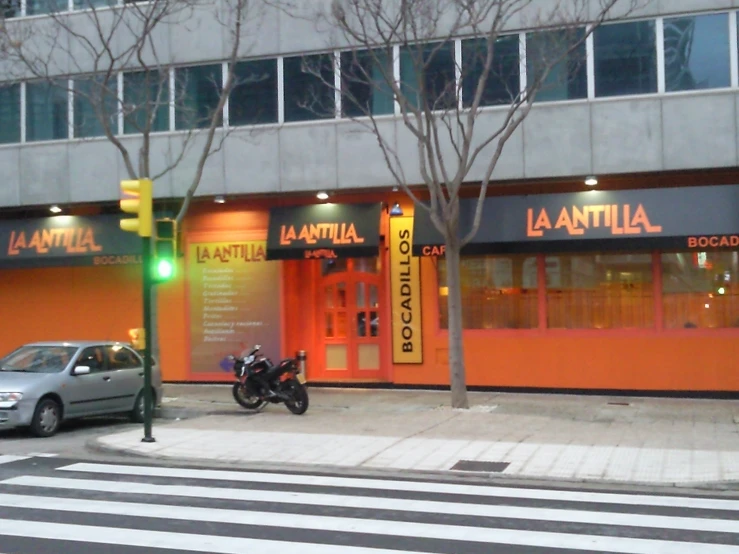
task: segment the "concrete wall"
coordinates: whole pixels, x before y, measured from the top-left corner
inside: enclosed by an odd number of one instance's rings
[[[670,170],[739,166],[737,91],[719,91],[543,104],[537,105],[519,130],[511,137],[493,174],[493,179],[519,179]],[[306,191],[394,186],[375,138],[351,121],[322,121],[232,130],[222,149],[209,159],[199,191],[200,195]],[[118,200],[118,180],[127,177],[118,150],[103,138],[19,145],[0,145],[0,207]],[[159,54],[171,61],[197,63],[223,59],[228,48],[222,26],[204,9],[197,18],[189,18],[178,26],[162,26],[170,35],[157,37]],[[315,23],[270,10],[256,19],[258,30],[244,48],[245,56],[284,54],[325,48],[333,39],[315,32]],[[390,118],[380,123],[386,140],[399,155],[407,182],[421,182],[415,143],[402,124]],[[181,164],[155,182],[158,197],[178,197],[189,187],[202,137],[192,138]],[[660,0],[645,4],[648,15],[739,6],[739,0]],[[164,169],[182,152],[183,135],[163,132],[155,137],[152,145],[154,169]],[[477,137],[483,137],[501,121],[504,111],[493,107],[479,119]],[[482,155],[467,178],[472,181],[481,178],[490,156]],[[134,156],[138,148],[135,136],[121,139]],[[533,5],[549,5],[555,0],[540,0]],[[300,0],[314,7],[317,1]]]

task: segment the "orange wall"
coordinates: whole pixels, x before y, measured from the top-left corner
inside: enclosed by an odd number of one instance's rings
[[[110,340],[129,341],[128,329],[142,327],[141,266],[122,265],[99,267],[70,267],[6,270],[0,272],[0,350],[3,354],[24,343],[49,340]],[[162,372],[166,380],[187,379],[187,367],[183,345],[186,330],[183,320],[183,286],[181,281],[161,287],[159,302],[160,309],[159,320]]]
[[[140,266],[107,266],[103,267],[71,267],[5,270],[0,270],[0,350],[5,352],[26,342],[50,340],[114,340],[129,341],[128,329],[140,326],[141,316]]]

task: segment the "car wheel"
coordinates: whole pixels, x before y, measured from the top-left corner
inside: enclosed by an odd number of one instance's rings
[[[130,415],[131,421],[135,423],[144,423],[144,392],[142,389],[138,394],[135,401],[134,406]]]
[[[58,402],[50,398],[45,398],[40,401],[36,407],[31,424],[31,432],[38,437],[49,437],[54,435],[57,431],[61,422],[61,408]]]

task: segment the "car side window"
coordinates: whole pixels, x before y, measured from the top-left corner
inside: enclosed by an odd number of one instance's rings
[[[142,361],[133,351],[128,348],[119,346],[106,346],[108,365],[111,370],[128,369],[132,369],[142,367]]]
[[[94,347],[89,347],[84,349],[78,359],[75,365],[78,366],[89,366],[91,373],[104,371],[104,352],[102,346],[96,346]]]

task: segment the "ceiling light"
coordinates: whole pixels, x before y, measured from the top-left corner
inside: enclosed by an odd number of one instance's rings
[[[319,200],[324,200],[328,199],[329,195],[324,191],[320,191],[322,192],[318,192],[316,196]]]
[[[220,195],[219,195],[214,198],[214,202],[217,203],[221,204],[225,203],[225,199],[224,196]]]
[[[59,206],[55,205],[54,205],[49,208],[49,209],[51,213],[57,214],[62,212],[62,210]]]
[[[599,183],[597,177],[593,176],[587,176],[584,182],[586,186],[595,186]]]

